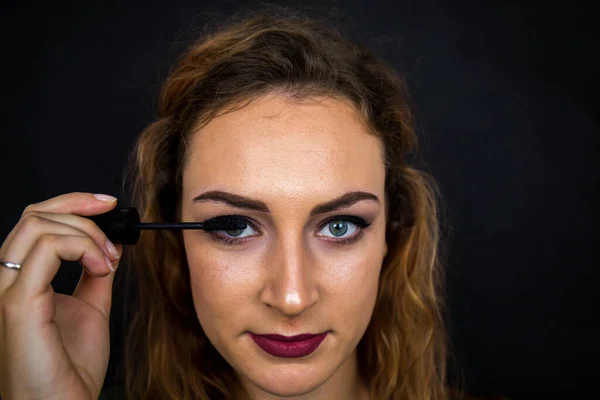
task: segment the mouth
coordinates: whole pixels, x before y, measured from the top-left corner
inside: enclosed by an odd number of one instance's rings
[[[285,336],[273,334],[258,335],[250,332],[250,336],[257,345],[265,352],[276,357],[289,358],[296,358],[306,356],[314,352],[321,344],[328,334],[328,332],[317,334],[304,334],[293,336]]]

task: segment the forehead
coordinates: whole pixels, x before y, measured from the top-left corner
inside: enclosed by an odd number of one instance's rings
[[[259,192],[261,188],[286,192],[324,191],[329,193],[347,188],[377,191],[383,187],[384,173],[381,144],[379,139],[366,131],[353,108],[342,102],[328,98],[321,98],[317,101],[297,102],[273,95],[258,99],[244,108],[215,118],[195,133],[188,146],[188,157],[183,175],[184,190],[200,191],[206,188],[237,188],[246,193]]]

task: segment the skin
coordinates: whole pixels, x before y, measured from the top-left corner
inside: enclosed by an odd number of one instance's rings
[[[366,388],[357,373],[357,345],[368,325],[374,308],[381,265],[387,250],[385,239],[385,173],[380,140],[366,131],[353,108],[339,100],[325,98],[299,103],[274,94],[259,98],[245,108],[218,117],[194,133],[183,174],[182,221],[202,221],[221,215],[235,214],[247,217],[257,228],[249,227],[242,231],[220,231],[217,236],[241,239],[241,244],[229,245],[216,241],[210,233],[200,230],[183,231],[195,307],[200,322],[210,341],[235,370],[244,389],[255,400],[292,399],[367,399]],[[247,333],[292,335],[330,332],[315,352],[302,358],[279,358],[264,352]],[[192,201],[197,196],[210,190],[221,190],[263,201],[268,207],[269,213],[240,209],[218,201]],[[342,209],[313,216],[309,212],[316,206],[351,191],[364,191],[376,195],[380,201],[362,200]],[[347,231],[338,237],[331,216],[357,215],[371,224],[356,243],[336,246],[333,241],[357,235],[362,228],[351,222],[346,222]]]

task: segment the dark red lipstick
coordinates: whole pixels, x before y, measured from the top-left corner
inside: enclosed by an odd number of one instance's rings
[[[251,337],[254,341],[261,349],[270,354],[277,357],[290,358],[302,357],[310,354],[315,351],[326,337],[328,333],[327,332],[320,334],[305,334],[293,336],[285,336],[273,334],[261,335],[250,333]]]

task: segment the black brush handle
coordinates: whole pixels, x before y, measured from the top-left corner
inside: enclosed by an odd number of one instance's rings
[[[90,217],[86,217],[95,222],[98,226],[106,235],[108,239],[115,243],[126,245],[133,245],[137,243],[140,235],[140,228],[135,226],[141,222],[139,213],[136,208],[119,208],[118,207],[108,212]]]

